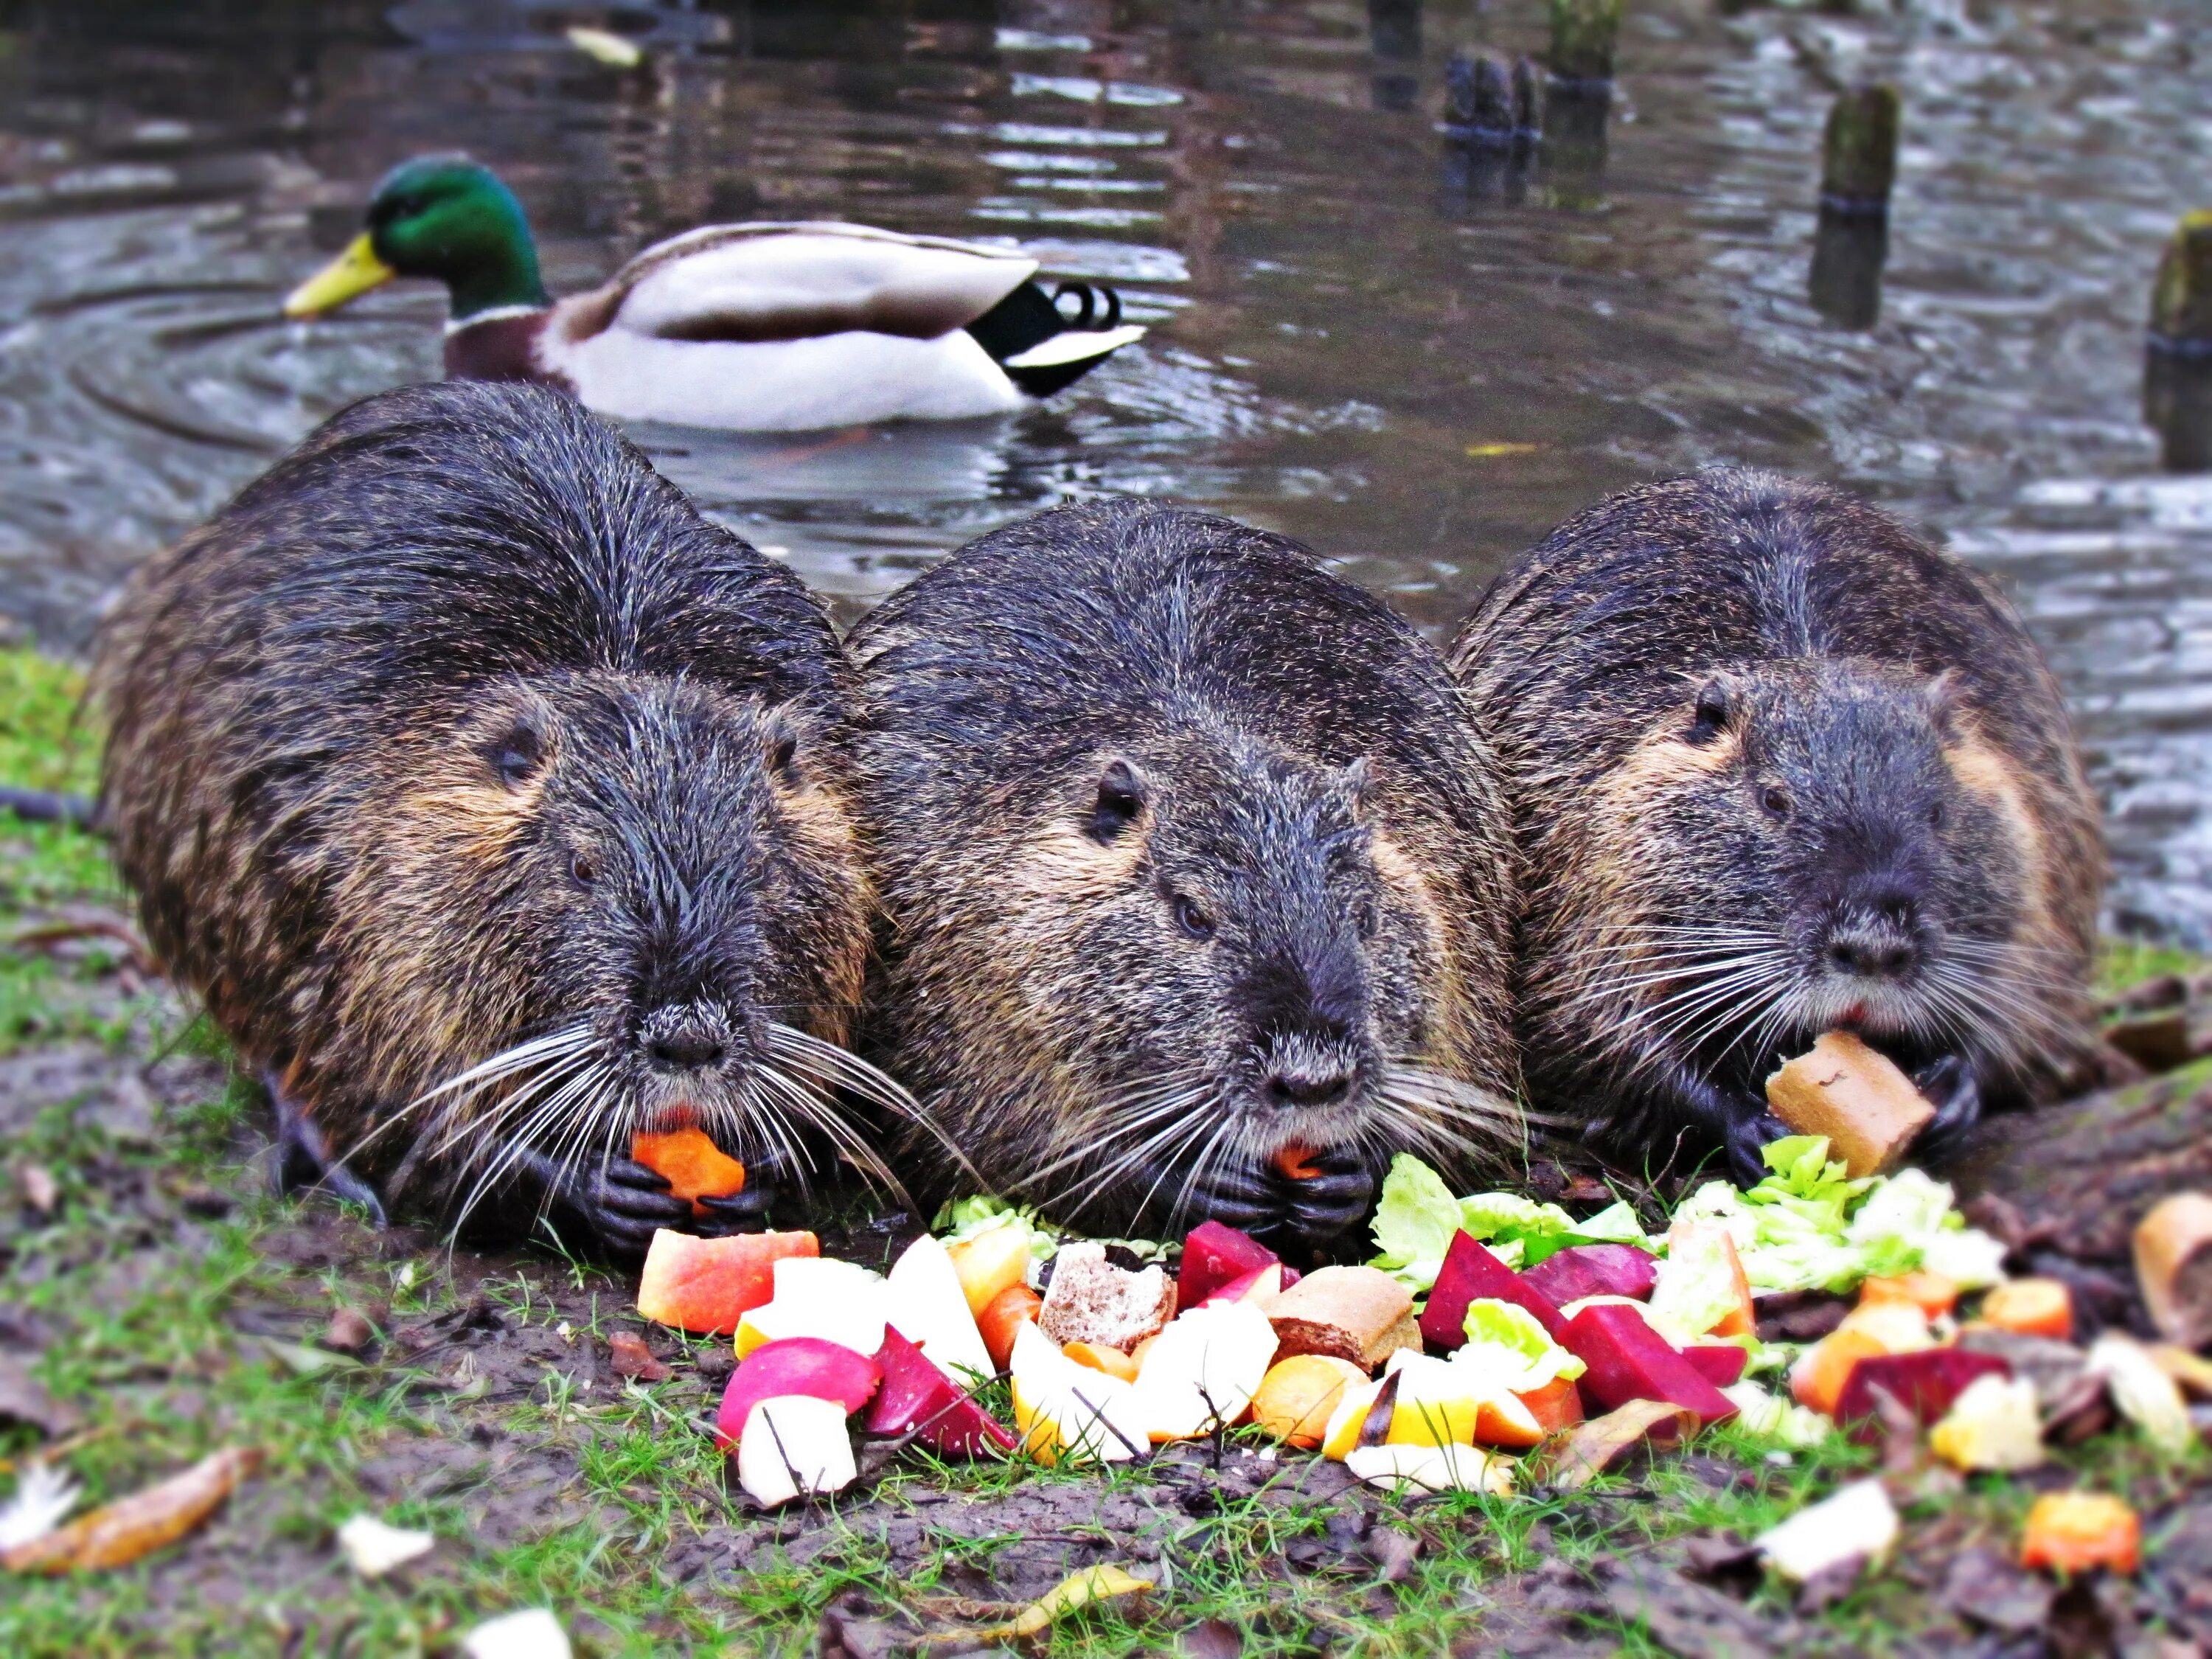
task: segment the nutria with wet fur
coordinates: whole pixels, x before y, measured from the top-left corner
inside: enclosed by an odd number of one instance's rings
[[[333,418],[199,530],[138,571],[104,634],[94,684],[112,721],[102,796],[149,939],[176,979],[193,989],[276,1097],[284,1164],[367,1202],[416,1194],[455,1217],[472,1204],[520,1227],[545,1214],[618,1255],[641,1250],[654,1225],[690,1226],[689,1207],[627,1155],[633,1128],[694,1116],[752,1172],[708,1229],[758,1224],[777,1173],[809,1157],[793,1120],[832,1135],[831,1084],[872,1076],[841,1050],[863,982],[871,896],[848,811],[848,762],[839,733],[851,675],[825,616],[793,576],[700,514],[609,426],[544,390],[454,383],[374,397]]]
[[[982,537],[872,615],[851,641],[862,673],[861,811],[886,915],[884,969],[872,995],[895,1069],[995,1188],[1096,1227],[1171,1228],[1207,1216],[1310,1243],[1342,1232],[1363,1213],[1391,1152],[1409,1149],[1469,1174],[1519,1144],[1504,984],[1511,861],[1488,761],[1440,656],[1373,599],[1330,575],[1285,538],[1193,511],[1122,501],[1063,507]],[[1273,1159],[1292,1146],[1314,1148],[1317,1175],[1292,1180]]]
[[[1734,471],[1631,490],[1572,519],[1498,575],[1461,631],[1453,654],[1504,769],[1527,871],[1518,973],[1523,1058],[1535,1104],[1585,1115],[1616,1152],[1665,1163],[1682,1146],[1724,1140],[1741,1176],[1758,1176],[1759,1143],[1785,1131],[1765,1111],[1764,1075],[1832,1027],[1852,1028],[1911,1072],[1940,1110],[1922,1149],[1937,1157],[1988,1102],[2031,1097],[2079,1042],[2103,872],[2099,816],[2055,682],[2018,619],[1986,580],[1880,512],[1831,489]]]

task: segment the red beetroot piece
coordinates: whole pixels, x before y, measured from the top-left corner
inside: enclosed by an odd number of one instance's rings
[[[839,1403],[848,1415],[867,1403],[883,1379],[882,1370],[874,1359],[828,1340],[814,1337],[796,1337],[770,1341],[752,1351],[732,1372],[716,1418],[716,1442],[725,1451],[735,1448],[751,1408],[762,1400],[784,1395],[810,1395]]]
[[[1741,1380],[1747,1365],[1748,1353],[1745,1348],[1729,1344],[1711,1344],[1688,1346],[1680,1351],[1686,1362],[1717,1389],[1726,1389]]]
[[[1860,1358],[1850,1370],[1838,1399],[1834,1419],[1856,1442],[1876,1444],[1884,1434],[1874,1390],[1878,1388],[1911,1410],[1919,1425],[1925,1426],[1942,1418],[1970,1383],[1984,1375],[2012,1376],[2010,1363],[1997,1355],[1954,1348],[1933,1348],[1916,1352]]]
[[[967,1391],[897,1330],[887,1326],[884,1345],[876,1356],[884,1379],[863,1426],[870,1435],[893,1437],[916,1431],[917,1439],[944,1455],[969,1457],[1012,1451],[1018,1443],[1015,1437],[968,1396]]]
[[[1468,1307],[1476,1299],[1498,1299],[1522,1307],[1536,1318],[1556,1341],[1566,1323],[1557,1305],[1463,1230],[1454,1236],[1419,1323],[1424,1345],[1429,1351],[1443,1352],[1459,1348],[1465,1341],[1464,1322]]]
[[[1207,1220],[1191,1231],[1186,1237],[1177,1283],[1176,1306],[1183,1309],[1196,1308],[1226,1285],[1279,1260],[1273,1251],[1243,1232],[1217,1221]]]
[[[1577,1384],[1588,1403],[1607,1412],[1638,1399],[1681,1406],[1708,1424],[1734,1416],[1738,1409],[1680,1352],[1653,1331],[1638,1309],[1616,1304],[1585,1308],[1569,1321],[1560,1341],[1589,1367]]]
[[[1629,1245],[1606,1243],[1569,1247],[1523,1272],[1520,1277],[1559,1309],[1589,1297],[1603,1295],[1648,1300],[1656,1282],[1656,1258],[1650,1253]]]

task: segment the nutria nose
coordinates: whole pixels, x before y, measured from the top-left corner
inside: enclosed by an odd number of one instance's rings
[[[647,1055],[657,1068],[670,1071],[697,1071],[711,1066],[721,1060],[726,1048],[722,1037],[698,1022],[687,1021],[651,1034],[646,1043]]]
[[[1866,977],[1894,978],[1908,973],[1917,963],[1920,951],[1910,933],[1889,923],[1847,927],[1832,935],[1826,949],[1830,963],[1841,972]]]
[[[1268,1092],[1275,1104],[1284,1107],[1316,1107],[1332,1103],[1346,1095],[1355,1075],[1352,1067],[1340,1066],[1296,1066],[1276,1068],[1268,1079]]]

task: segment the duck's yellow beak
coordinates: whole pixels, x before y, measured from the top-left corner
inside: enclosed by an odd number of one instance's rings
[[[374,253],[368,232],[361,233],[335,260],[295,289],[283,301],[283,313],[288,319],[312,318],[332,311],[365,293],[394,278],[398,273]]]

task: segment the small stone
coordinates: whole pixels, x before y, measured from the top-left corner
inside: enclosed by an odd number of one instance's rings
[[[334,1311],[322,1339],[322,1346],[334,1352],[357,1356],[374,1337],[374,1329],[369,1320],[359,1310],[342,1305]]]
[[[58,1182],[52,1172],[41,1164],[27,1163],[18,1168],[17,1179],[26,1206],[44,1217],[52,1217],[58,1209],[60,1198]]]

